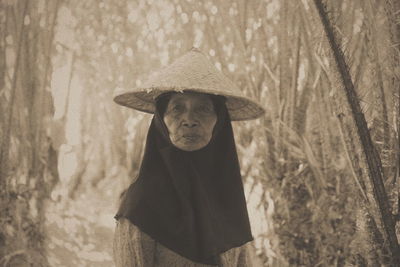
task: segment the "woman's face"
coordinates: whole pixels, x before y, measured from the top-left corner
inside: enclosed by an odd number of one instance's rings
[[[164,114],[164,122],[168,129],[170,139],[174,146],[185,151],[192,151],[200,149],[206,146],[211,140],[213,129],[217,120],[217,116],[211,98],[207,95],[199,93],[186,92],[184,93],[178,93],[171,96]]]

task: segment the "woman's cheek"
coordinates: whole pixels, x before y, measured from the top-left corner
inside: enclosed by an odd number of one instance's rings
[[[173,122],[170,127],[171,127],[171,130],[173,134],[177,134],[179,126],[178,128],[178,126],[179,124],[175,122]]]

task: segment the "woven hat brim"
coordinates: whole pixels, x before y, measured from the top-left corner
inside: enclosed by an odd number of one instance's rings
[[[195,88],[176,88],[178,87],[170,88],[158,88],[145,88],[137,89],[133,93],[132,91],[120,92],[114,97],[114,101],[118,104],[144,112],[150,113],[154,113],[155,109],[155,99],[161,94],[169,92],[183,92],[190,91],[223,96],[227,98],[226,105],[232,121],[239,121],[255,119],[261,117],[266,111],[257,103],[247,97],[228,94],[224,92],[224,94],[210,90]]]

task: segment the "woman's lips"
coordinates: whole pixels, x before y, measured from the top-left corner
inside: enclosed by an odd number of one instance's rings
[[[200,135],[196,134],[184,134],[183,137],[185,140],[191,141],[194,142],[192,141],[197,141],[200,137]]]

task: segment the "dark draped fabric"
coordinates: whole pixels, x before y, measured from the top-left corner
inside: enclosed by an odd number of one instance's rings
[[[128,219],[142,231],[161,244],[184,257],[195,262],[212,265],[218,265],[220,254],[234,247],[238,247],[253,239],[251,232],[241,176],[231,123],[224,101],[220,98],[212,97],[217,114],[217,120],[210,143],[205,147],[199,150],[190,152],[183,151],[173,146],[169,138],[167,128],[163,121],[163,114],[168,98],[157,100],[157,108],[148,132],[144,155],[137,180],[127,189],[115,218],[124,217]]]

